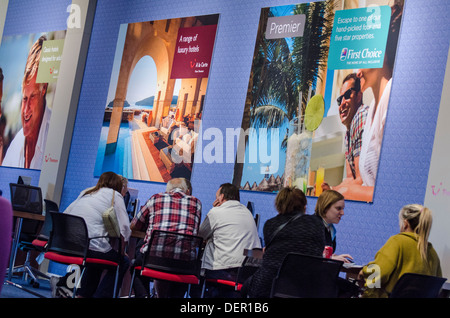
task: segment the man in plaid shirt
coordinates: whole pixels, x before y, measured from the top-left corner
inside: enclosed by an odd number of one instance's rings
[[[202,206],[200,200],[191,195],[192,189],[189,180],[182,178],[173,178],[167,183],[166,192],[153,195],[146,203],[132,221],[130,226],[132,230],[142,231],[146,231],[144,239],[138,243],[136,250],[135,265],[141,265],[143,260],[143,255],[147,249],[150,238],[153,230],[158,230],[169,231],[193,235],[197,235],[201,218],[201,210]],[[176,288],[176,285],[165,283],[161,282],[155,283],[155,287],[158,297],[162,297],[179,296],[184,290],[184,286],[177,286],[182,288]],[[143,278],[136,276],[135,281],[133,286],[135,291],[136,297],[144,297],[148,295],[148,283],[143,284]],[[180,258],[182,255],[176,255],[174,250],[173,258]]]
[[[352,182],[361,182],[361,177],[359,171],[359,159],[362,142],[362,136],[369,106],[362,103],[362,93],[360,87],[360,80],[355,73],[351,73],[344,78],[340,93],[341,95],[336,99],[339,107],[339,115],[342,123],[347,129],[345,139],[346,173],[347,177],[343,180],[341,184],[332,188],[338,191],[338,188]],[[329,189],[331,188],[326,182],[322,186],[323,190]]]

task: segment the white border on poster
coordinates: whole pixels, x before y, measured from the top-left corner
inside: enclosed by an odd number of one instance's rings
[[[60,68],[60,74],[54,98],[52,113],[39,183],[43,193],[43,197],[51,200],[60,203],[70,148],[73,130],[81,87],[94,16],[97,0],[73,0],[71,5],[67,9],[67,30]]]
[[[0,45],[1,45],[3,33],[4,25],[5,24],[6,16],[9,0],[0,0]]]

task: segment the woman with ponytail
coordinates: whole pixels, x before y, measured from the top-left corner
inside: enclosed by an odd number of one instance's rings
[[[411,204],[403,207],[399,213],[399,217],[400,233],[390,237],[383,247],[375,254],[375,259],[362,269],[361,275],[366,281],[363,297],[387,297],[400,277],[405,273],[414,273],[442,277],[439,257],[434,249],[428,239],[432,223],[432,212],[427,208],[418,204]]]

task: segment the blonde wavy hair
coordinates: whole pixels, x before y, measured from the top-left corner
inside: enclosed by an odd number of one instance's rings
[[[418,237],[418,249],[422,258],[425,262],[427,260],[428,246],[428,240],[432,224],[432,211],[426,207],[419,204],[411,204],[403,206],[399,213],[399,220],[401,224],[405,220],[407,221],[411,228]]]

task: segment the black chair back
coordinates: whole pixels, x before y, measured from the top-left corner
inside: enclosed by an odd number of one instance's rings
[[[64,253],[81,257],[85,257],[89,246],[88,230],[84,219],[81,217],[59,212],[49,212],[52,219],[52,229],[50,233],[50,238],[48,244],[48,251],[51,251],[59,253]]]
[[[52,220],[50,212],[59,212],[59,209],[58,204],[50,200],[46,199],[44,199],[46,215],[45,213],[45,219],[40,232],[38,238],[44,240],[48,240],[49,238],[52,227]]]
[[[446,280],[446,278],[432,276],[412,273],[404,273],[397,282],[389,296],[391,298],[437,298],[443,285]]]
[[[48,211],[52,211],[59,212],[59,207],[57,203],[53,201],[46,199],[44,199],[45,209],[46,213]]]
[[[295,253],[288,253],[284,259],[272,286],[271,297],[290,298],[334,298],[338,296],[338,287],[337,282],[339,273],[343,263],[344,262],[335,260]]]
[[[151,269],[176,274],[194,275],[199,276],[200,270],[203,238],[198,236],[191,235],[167,231],[153,230],[151,238],[149,242],[147,251],[144,256],[144,266]]]
[[[263,259],[261,258],[263,257],[256,257],[252,255],[249,255],[245,257],[243,262],[241,266],[238,270],[238,272],[236,280],[237,283],[243,283],[251,276],[255,273],[262,264]],[[262,253],[262,249],[258,248],[254,248],[251,252],[255,253],[257,252]]]

